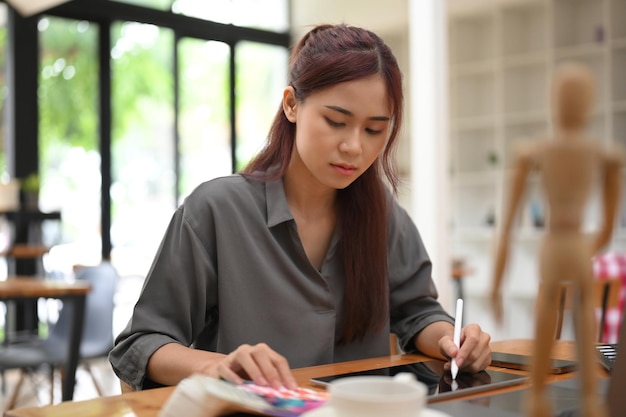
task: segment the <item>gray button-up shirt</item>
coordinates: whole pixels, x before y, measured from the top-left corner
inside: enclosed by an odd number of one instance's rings
[[[145,378],[148,359],[159,347],[172,342],[227,354],[240,345],[264,342],[287,358],[292,368],[385,355],[389,354],[389,332],[395,332],[406,351],[414,350],[413,338],[423,328],[436,321],[453,321],[436,300],[437,294],[431,278],[431,264],[416,227],[405,211],[394,201],[390,219],[389,264],[390,321],[383,330],[368,335],[362,340],[347,344],[337,344],[343,310],[344,275],[338,249],[338,232],[334,235],[320,272],[309,262],[297,232],[296,224],[287,204],[282,181],[257,181],[237,174],[207,182],[199,186],[175,212],[156,256],[128,325],[118,337],[109,358],[118,377],[136,389],[153,385]]]

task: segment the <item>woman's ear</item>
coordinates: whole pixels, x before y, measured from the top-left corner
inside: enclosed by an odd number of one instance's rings
[[[283,101],[282,99],[283,110],[286,117],[291,123],[295,123],[296,121],[297,99],[295,93],[295,89],[291,86],[289,86],[284,89],[283,94]]]

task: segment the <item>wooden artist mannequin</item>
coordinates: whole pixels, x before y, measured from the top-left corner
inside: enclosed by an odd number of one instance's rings
[[[533,143],[519,150],[516,157],[508,204],[505,209],[495,260],[493,290],[491,297],[497,321],[501,322],[502,314],[501,285],[509,249],[511,231],[517,209],[522,199],[528,174],[532,168],[540,172],[540,180],[548,215],[543,238],[540,246],[539,269],[542,286],[537,302],[535,339],[531,371],[527,415],[534,417],[552,417],[551,405],[543,394],[554,339],[559,289],[564,282],[572,282],[577,294],[574,317],[581,386],[581,415],[588,417],[606,417],[607,413],[596,393],[594,370],[595,362],[594,339],[595,315],[591,304],[592,284],[592,257],[609,242],[618,209],[621,184],[621,169],[624,159],[623,149],[615,145],[609,149],[602,146],[599,140],[587,137],[584,132],[595,91],[593,77],[585,67],[575,64],[567,64],[558,68],[554,78],[552,95],[553,103],[554,131],[553,137]],[[601,184],[603,223],[596,234],[586,233],[582,230],[585,211],[596,181]]]

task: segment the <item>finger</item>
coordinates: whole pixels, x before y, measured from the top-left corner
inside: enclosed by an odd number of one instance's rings
[[[485,350],[474,360],[466,360],[466,370],[474,373],[479,372],[485,369],[490,364],[491,360],[491,354],[490,350]]]
[[[257,362],[258,358],[258,353],[256,359],[253,355],[252,347],[248,347],[245,349],[240,348],[237,349],[237,361],[242,369],[255,384],[263,386],[268,386],[269,384]]]
[[[219,379],[223,379],[232,383],[238,385],[243,383],[243,379],[232,369],[222,362],[215,367],[214,370],[215,375],[210,375]]]
[[[453,340],[450,336],[443,336],[439,341],[439,349],[442,355],[448,358],[452,358],[456,356],[459,350]]]
[[[489,334],[480,331],[477,341],[474,347],[465,355],[465,351],[458,355],[463,359],[461,364],[465,363],[465,368],[474,372],[477,372],[487,367],[490,363],[491,351],[489,343],[490,343],[490,338]],[[466,345],[470,345],[474,340],[473,336],[466,340]]]
[[[280,357],[275,360],[275,366],[278,371],[281,380],[285,386],[289,389],[296,390],[298,386],[287,360],[283,357],[279,355]]]
[[[462,367],[465,361],[469,360],[470,364],[479,356],[481,352],[487,346],[481,346],[481,340],[483,333],[479,326],[475,324],[470,324],[463,329],[461,339],[461,345],[456,357],[457,364]]]
[[[258,350],[255,349],[252,354],[259,369],[262,373],[264,377],[272,387],[279,388],[285,386],[291,389],[297,387],[286,358],[276,352],[265,346],[260,346]]]

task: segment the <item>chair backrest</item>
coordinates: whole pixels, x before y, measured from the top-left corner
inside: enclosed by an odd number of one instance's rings
[[[611,278],[607,279],[595,279],[593,282],[593,287],[592,304],[595,309],[599,309],[600,315],[597,325],[598,336],[596,341],[601,342],[603,338],[603,332],[605,327],[606,315],[607,310],[611,308],[615,308],[619,306],[619,296],[621,289],[621,280],[616,278]],[[555,330],[555,338],[559,339],[561,336],[565,311],[573,309],[574,303],[574,297],[573,284],[569,283],[563,283],[559,291],[557,323]]]
[[[95,266],[81,266],[76,271],[76,279],[88,281],[91,285],[92,289],[86,297],[84,324],[80,352],[81,359],[85,359],[106,356],[113,346],[113,325],[114,299],[118,281],[118,274],[114,267],[107,261]],[[66,303],[61,310],[58,320],[44,343],[57,351],[57,346],[65,346],[67,343],[72,315],[72,304]]]

